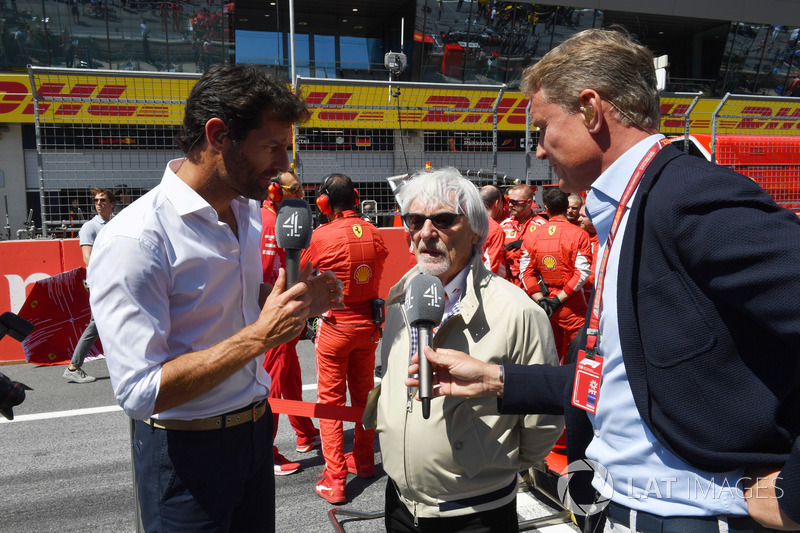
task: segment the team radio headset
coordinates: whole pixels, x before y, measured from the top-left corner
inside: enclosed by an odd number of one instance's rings
[[[322,181],[315,203],[320,212],[326,215],[333,215],[333,208],[330,203],[330,200],[328,196],[327,186],[330,179],[335,176],[342,176],[352,183],[352,180],[344,174],[340,173],[333,173],[326,176]],[[353,208],[357,207],[360,202],[359,194],[357,189],[353,186],[354,196],[355,196]]]
[[[329,216],[333,214],[333,208],[330,202],[327,189],[329,180],[335,176],[341,176],[347,179],[352,185],[352,179],[341,173],[333,173],[326,176],[323,180],[321,184],[316,198],[315,203],[320,212]],[[379,339],[382,335],[382,331],[381,326],[385,319],[384,305],[385,301],[379,298],[372,301],[372,323],[376,324],[379,334]],[[354,203],[353,208],[357,207],[360,202],[359,194],[357,189],[353,186],[354,196]],[[358,324],[349,326],[335,325],[331,324],[326,317],[322,316],[321,319],[325,322],[335,327],[357,327],[365,324]]]
[[[270,179],[270,182],[268,188],[268,200],[275,205],[281,202],[283,198],[282,185],[279,175]]]

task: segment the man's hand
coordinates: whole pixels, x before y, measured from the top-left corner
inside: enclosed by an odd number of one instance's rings
[[[434,397],[447,395],[465,397],[495,396],[502,391],[503,386],[499,379],[499,365],[488,364],[473,358],[465,353],[455,350],[440,348],[435,350],[426,346],[423,353],[432,364],[434,375]],[[408,372],[410,376],[419,373],[418,354],[414,354]],[[419,387],[419,378],[410,377],[405,380],[406,387]]]
[[[561,300],[556,296],[552,297],[544,297],[540,299],[536,302],[546,313],[548,318],[552,317],[554,313],[562,304]]]
[[[298,283],[289,290],[284,291],[286,279],[285,270],[281,268],[275,284],[267,297],[257,321],[252,327],[254,335],[265,342],[266,346],[265,350],[289,341],[301,333],[309,313],[312,300],[308,285],[304,283]]]
[[[762,469],[748,469],[745,473],[745,480],[749,480],[749,484],[745,485],[744,494],[748,508],[749,515],[755,520],[766,527],[781,530],[800,530],[800,524],[793,521],[780,509],[779,503],[780,494],[776,494],[776,481],[780,472],[767,472]]]
[[[314,266],[309,262],[304,267],[300,274],[300,279],[308,288],[308,293],[311,298],[311,303],[309,316],[318,316],[326,312],[331,309],[340,309],[346,307],[343,303],[343,285],[341,281],[337,279],[335,273],[330,270],[319,275],[311,276]]]

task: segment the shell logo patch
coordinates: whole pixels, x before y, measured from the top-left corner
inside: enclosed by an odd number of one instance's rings
[[[357,238],[361,238],[363,234],[363,230],[361,225],[359,224],[353,224],[352,229]]]
[[[362,284],[367,283],[370,279],[372,275],[372,271],[370,267],[366,264],[362,264],[355,270],[354,275],[355,280],[358,284]]]
[[[543,256],[542,263],[546,269],[550,270],[554,269],[557,265],[557,260],[552,255],[548,255],[544,257]]]
[[[516,230],[512,228],[508,228],[503,230],[506,237],[507,238],[512,238],[516,236]]]
[[[548,232],[550,236],[554,235],[555,231],[556,233],[557,227],[555,226],[551,226],[548,228]]]

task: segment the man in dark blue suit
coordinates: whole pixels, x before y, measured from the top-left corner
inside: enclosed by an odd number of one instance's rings
[[[651,52],[617,30],[588,30],[570,38],[525,72],[521,89],[531,98],[531,120],[540,132],[537,157],[550,162],[565,192],[587,191],[586,209],[599,237],[594,300],[587,317],[587,336],[578,342],[577,364],[554,368],[486,365],[452,350],[425,351],[436,368],[437,394],[468,396],[498,395],[501,413],[565,413],[569,461],[585,458],[602,473],[590,482],[609,501],[604,505],[605,531],[657,531],[726,532],[800,529],[800,224],[794,214],[781,208],[751,179],[678,151],[659,134],[659,97]],[[596,520],[586,520],[594,532],[601,530]],[[570,486],[573,494],[587,493]]]

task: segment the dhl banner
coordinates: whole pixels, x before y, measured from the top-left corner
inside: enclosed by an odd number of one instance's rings
[[[40,97],[39,110],[41,118],[50,122],[80,123],[128,123],[135,121],[145,124],[163,125],[180,123],[183,117],[183,104],[196,80],[181,78],[170,79],[73,75],[69,76],[43,75],[38,80]],[[0,74],[0,122],[13,123],[34,123],[34,107],[29,77],[25,75]]]
[[[497,98],[497,92],[461,91],[456,85],[451,89],[435,91],[429,88],[405,88],[396,96],[386,87],[327,85],[322,84],[300,88],[312,112],[311,120],[303,126],[318,128],[395,128],[433,130],[491,130],[493,122],[492,108]],[[45,75],[38,77],[41,116],[46,121],[72,123],[128,123],[138,120],[141,124],[176,125],[182,121],[183,105],[195,80],[184,78],[165,78],[93,76],[89,74]],[[800,106],[771,101],[751,101],[735,113],[736,117],[724,119],[726,133],[774,133],[778,130],[800,130]],[[0,123],[34,123],[34,109],[29,77],[21,74],[1,74],[0,79]],[[497,122],[499,131],[524,131],[527,100],[521,93],[506,91],[498,102]],[[683,117],[693,98],[662,98],[662,130],[670,135],[684,132]],[[720,99],[700,99],[690,116],[690,132],[710,134],[714,111]]]
[[[718,121],[718,133],[735,134],[800,134],[800,100],[781,101],[750,100],[737,109],[721,110],[721,117]],[[666,134],[679,135],[684,133],[684,116],[694,98],[661,98],[661,131]],[[689,131],[693,134],[711,134],[714,112],[720,103],[720,99],[700,99],[689,117]]]
[[[456,84],[450,89],[437,90],[405,87],[395,93],[387,87],[354,87],[322,84],[302,88],[302,92],[312,112],[311,120],[305,125],[312,127],[333,127],[441,130],[491,130],[494,120],[492,110],[498,98],[498,91],[461,91]],[[497,111],[498,130],[514,130],[525,131],[527,99],[520,93],[507,92],[499,99]]]

